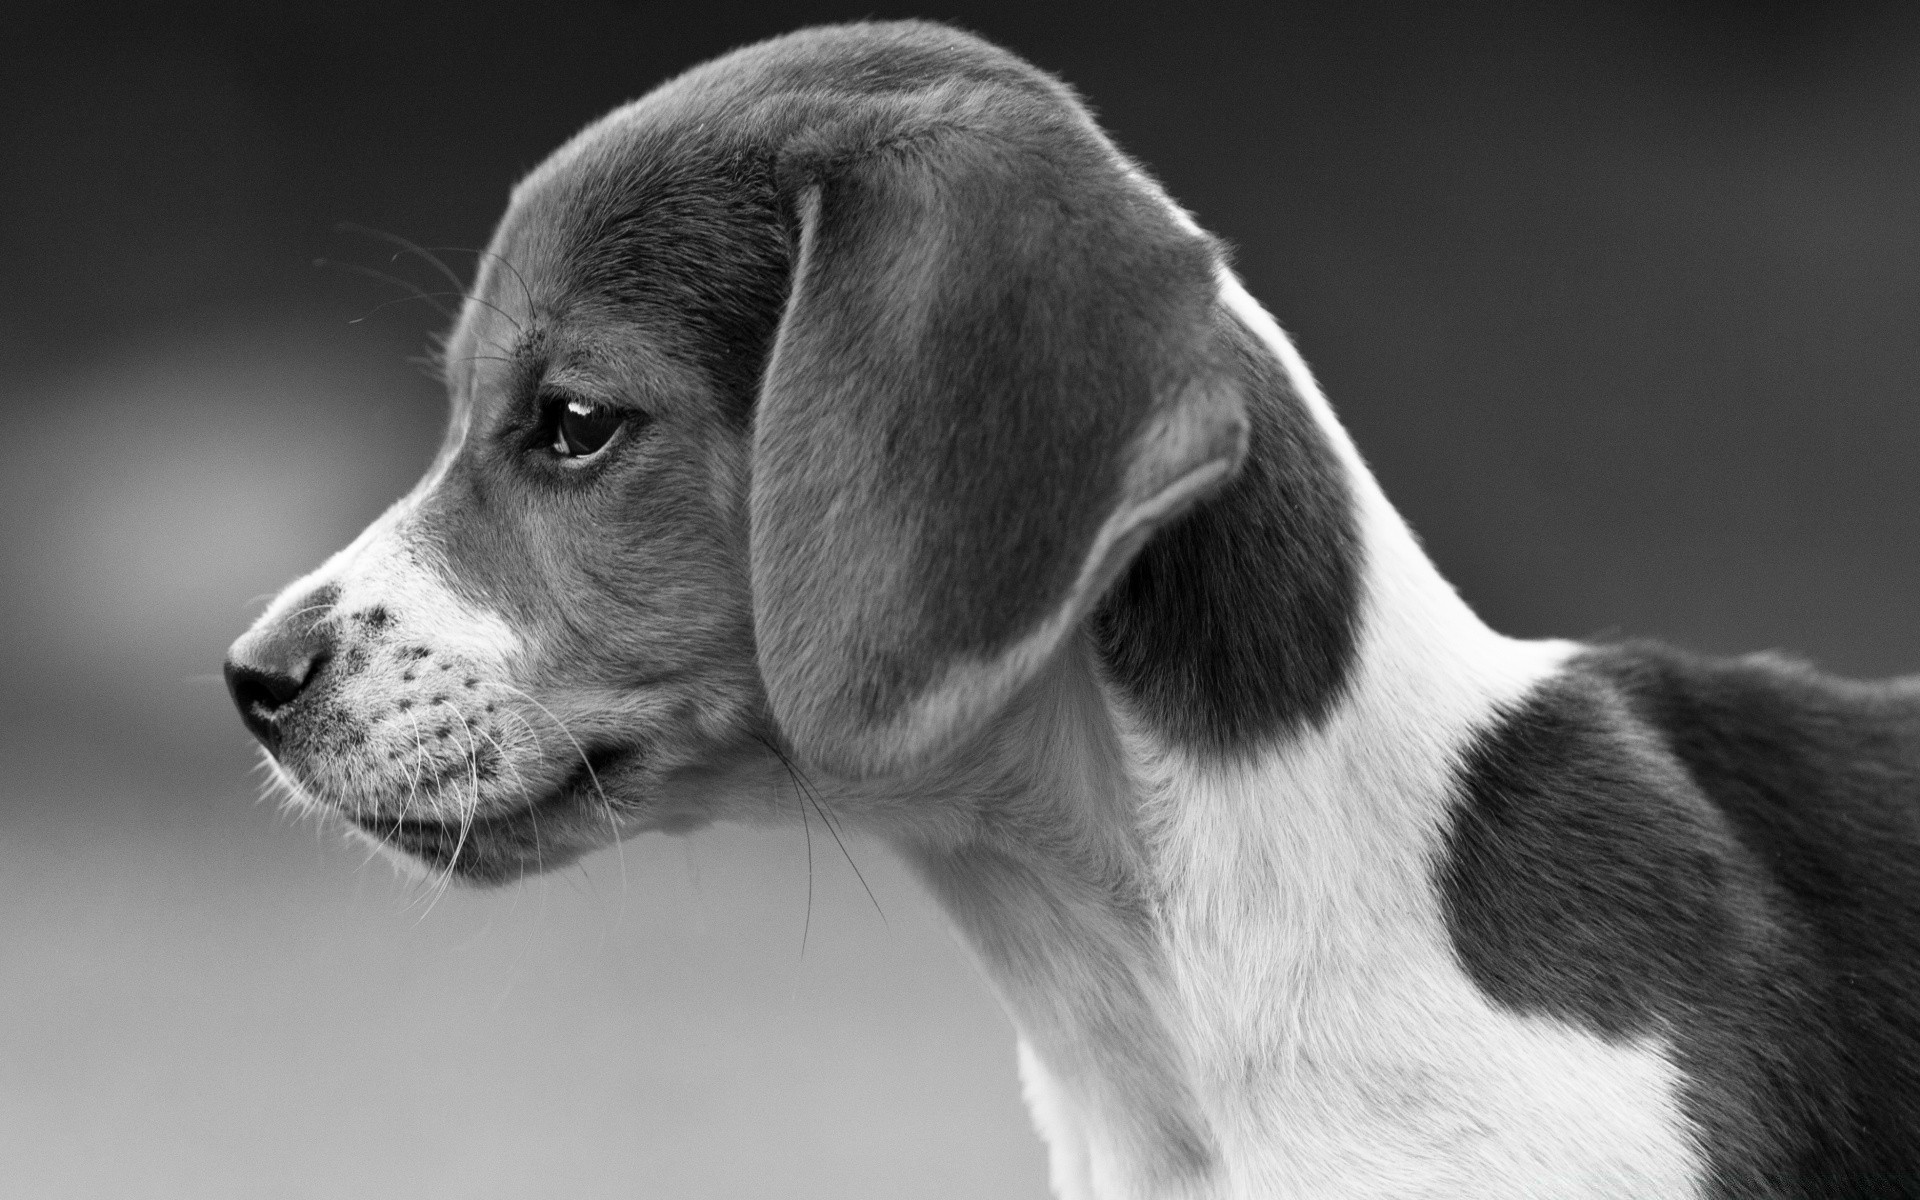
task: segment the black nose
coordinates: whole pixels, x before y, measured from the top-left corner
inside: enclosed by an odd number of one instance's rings
[[[233,700],[248,730],[271,753],[278,754],[284,733],[283,710],[314,683],[335,649],[330,618],[337,596],[337,590],[325,586],[287,603],[283,614],[266,616],[230,647],[223,670]]]
[[[246,727],[270,752],[277,752],[280,736],[278,725],[272,719],[279,710],[298,696],[319,672],[320,662],[302,663],[303,673],[298,677],[244,665],[229,660],[225,665],[224,672],[229,691]]]

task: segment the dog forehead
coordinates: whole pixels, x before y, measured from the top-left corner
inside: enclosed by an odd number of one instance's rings
[[[1076,125],[1092,125],[1067,87],[1006,51],[958,30],[923,21],[862,23],[809,29],[746,47],[688,71],[593,122],[518,183],[480,272],[476,294],[449,343],[450,362],[521,348],[550,317],[590,313],[637,322],[654,332],[663,352],[690,366],[747,373],[718,380],[728,392],[747,385],[757,355],[741,352],[744,343],[771,333],[789,282],[793,217],[780,178],[782,158],[850,155],[911,133],[915,122],[937,122],[998,105],[1040,106]]]
[[[791,151],[852,154],[908,131],[907,100],[945,92],[945,103],[932,106],[936,118],[959,107],[1011,103],[1035,104],[1084,119],[1079,101],[1064,84],[997,46],[944,25],[919,20],[815,27],[751,45],[690,69],[591,123],[527,175],[514,190],[506,224],[536,229],[542,260],[560,262],[592,253],[629,218],[654,206],[680,219],[677,228],[690,233],[737,210],[743,195],[772,182],[782,156]]]

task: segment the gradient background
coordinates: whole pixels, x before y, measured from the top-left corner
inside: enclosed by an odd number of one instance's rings
[[[875,13],[956,18],[1074,81],[1118,138],[1236,250],[1248,282],[1290,328],[1385,483],[1450,576],[1495,625],[1518,634],[1647,633],[1720,652],[1784,646],[1856,675],[1919,670],[1920,28],[1911,5],[1645,3],[1399,12],[1349,4],[1161,18],[1114,4],[357,6],[14,5],[0,36],[0,628],[0,1195],[29,1197],[1041,1196],[1044,1159],[1019,1107],[1009,1028],[924,899],[875,845],[853,844],[884,922],[834,848],[815,838],[811,871],[800,832],[648,839],[510,892],[428,898],[341,841],[254,802],[253,753],[215,675],[222,651],[272,591],[347,540],[425,466],[442,416],[438,393],[408,362],[438,319],[383,284],[309,264],[318,255],[434,279],[334,223],[351,219],[432,245],[482,246],[512,181],[585,121],[698,59],[808,21]]]

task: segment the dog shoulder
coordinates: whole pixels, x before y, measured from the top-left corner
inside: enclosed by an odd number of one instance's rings
[[[1920,680],[1868,685],[1834,679],[1771,655],[1717,662],[1642,643],[1593,649],[1500,717],[1464,754],[1439,881],[1458,958],[1480,989],[1507,1009],[1564,1020],[1611,1040],[1663,1034],[1687,1080],[1683,1106],[1724,1195],[1771,1194],[1781,1180],[1856,1182],[1869,1195],[1875,1178],[1920,1178],[1920,1050],[1911,1031],[1920,1027]]]

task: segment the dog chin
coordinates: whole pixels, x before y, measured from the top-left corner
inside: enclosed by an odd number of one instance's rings
[[[608,800],[597,789],[589,794],[565,787],[552,796],[511,811],[480,816],[464,821],[340,813],[347,827],[408,875],[436,882],[452,880],[483,887],[510,884],[530,876],[562,868],[625,837],[648,832],[687,833],[710,824],[710,820],[678,808],[655,812]]]
[[[345,823],[353,833],[371,844],[406,874],[429,881],[455,880],[480,887],[509,884],[529,876],[564,867],[615,839],[613,828],[602,828],[596,836],[583,836],[576,822],[561,814],[542,828],[540,816],[532,808],[518,813],[472,820],[464,825],[408,818],[349,817]]]

